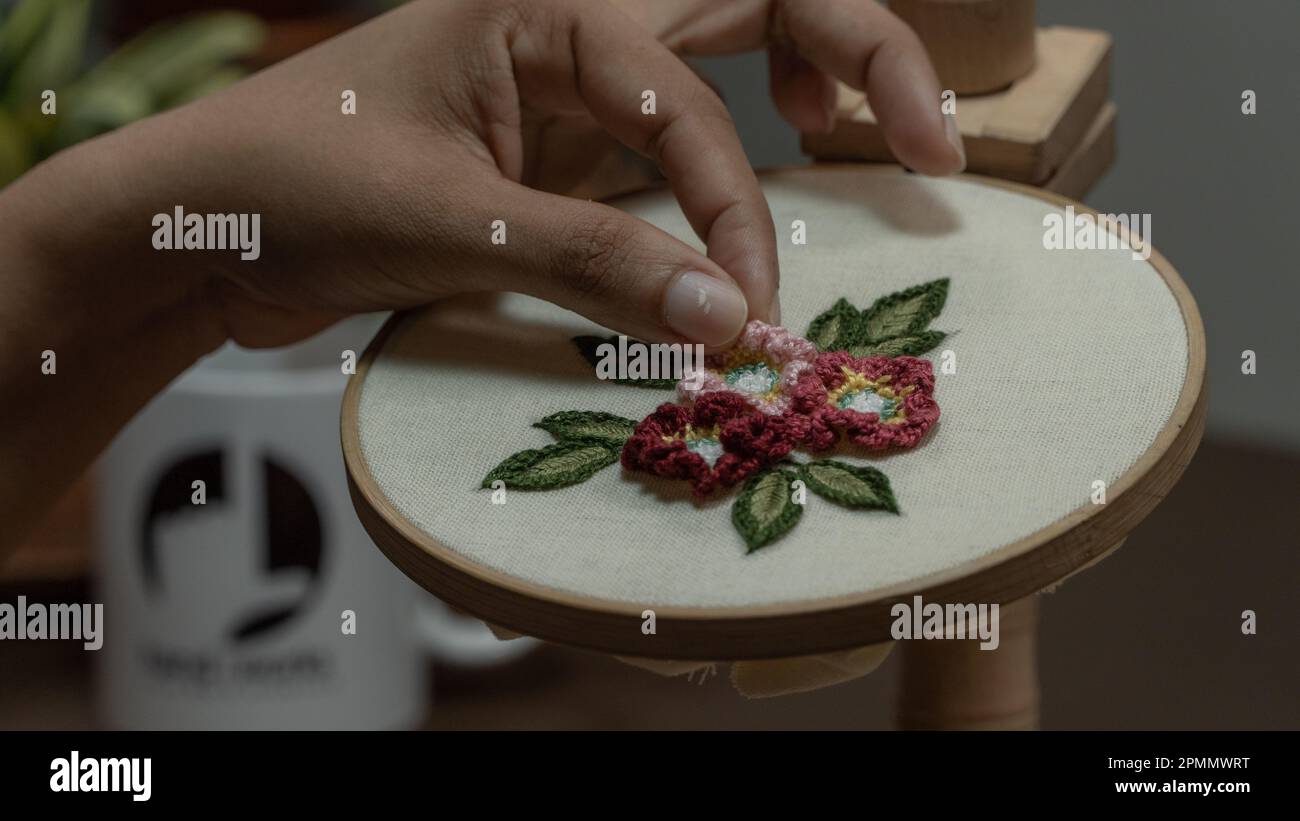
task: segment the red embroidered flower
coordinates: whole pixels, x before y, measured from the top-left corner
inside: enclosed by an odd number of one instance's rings
[[[648,472],[662,477],[690,480],[696,495],[706,496],[717,487],[734,485],[756,471],[784,458],[792,450],[798,439],[785,419],[757,412],[745,398],[734,393],[718,392],[700,397],[692,407],[665,403],[639,423],[623,448],[621,462],[626,469]]]
[[[807,417],[809,426],[805,436],[809,449],[822,450],[832,447],[841,433],[857,445],[873,450],[916,445],[939,416],[939,407],[933,398],[934,382],[932,367],[928,361],[908,356],[855,358],[843,350],[819,355],[815,366],[818,380],[801,380],[793,405],[794,412]]]

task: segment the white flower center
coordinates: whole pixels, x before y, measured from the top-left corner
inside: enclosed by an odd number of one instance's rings
[[[881,419],[887,419],[894,415],[896,404],[893,400],[887,399],[870,390],[863,390],[850,393],[840,399],[839,408],[852,410],[862,413],[869,413],[878,414]]]
[[[711,469],[725,452],[722,444],[717,440],[706,438],[686,439],[686,446],[689,451],[702,457]]]
[[[777,374],[770,369],[766,364],[756,363],[733,368],[725,374],[725,381],[736,390],[752,394],[765,394],[771,391],[777,382]]]

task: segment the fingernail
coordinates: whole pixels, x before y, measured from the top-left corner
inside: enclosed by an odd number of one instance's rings
[[[966,165],[966,155],[961,135],[954,114],[948,113],[944,115],[945,125],[945,133],[948,140],[956,151],[960,160],[960,167],[953,173],[959,173],[965,169]]]
[[[690,340],[712,346],[719,346],[731,341],[741,332],[746,320],[748,309],[744,296],[733,284],[697,271],[687,271],[678,275],[667,287],[664,304],[664,320],[669,327]]]

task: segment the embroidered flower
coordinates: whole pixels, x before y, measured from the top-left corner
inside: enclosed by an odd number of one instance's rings
[[[725,353],[707,357],[701,373],[693,374],[678,383],[678,397],[685,402],[695,401],[703,396],[719,392],[731,392],[743,397],[751,405],[765,414],[780,415],[789,410],[795,389],[801,378],[813,375],[817,349],[812,343],[791,333],[784,328],[754,320],[749,323],[733,348]]]
[[[482,480],[482,487],[533,490],[565,487],[583,482],[616,460],[629,470],[690,481],[697,496],[743,482],[731,508],[731,522],[751,553],[790,533],[803,516],[802,490],[808,490],[844,508],[899,513],[899,506],[889,479],[877,468],[822,458],[789,460],[792,449],[827,450],[844,438],[866,449],[915,446],[939,417],[931,364],[915,357],[935,348],[947,335],[929,327],[946,301],[949,283],[945,277],[884,296],[862,309],[843,297],[814,319],[803,337],[759,321],[750,322],[731,351],[706,358],[701,367],[675,384],[682,404],[663,404],[640,422],[600,410],[561,410],[534,423],[557,441],[543,447],[521,450],[504,459]],[[574,337],[581,354],[601,371],[596,349],[617,338]],[[669,387],[671,380],[629,377],[615,381],[647,388]]]
[[[698,496],[708,495],[717,487],[734,485],[754,472],[784,458],[797,443],[783,418],[756,413],[745,398],[738,393],[720,392],[703,396],[692,406],[663,404],[638,424],[623,448],[621,460],[625,468],[651,473],[663,477],[689,480]]]
[[[934,384],[932,366],[928,361],[908,356],[855,358],[842,350],[817,356],[815,371],[818,379],[805,379],[799,384],[792,410],[809,418],[809,428],[804,438],[812,450],[822,450],[833,446],[841,433],[855,444],[873,450],[916,445],[939,416],[939,407],[933,398]]]

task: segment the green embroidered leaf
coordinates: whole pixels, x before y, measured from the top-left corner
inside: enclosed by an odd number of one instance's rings
[[[818,460],[799,466],[799,476],[809,488],[821,496],[846,507],[864,509],[880,509],[895,513],[899,512],[889,481],[881,471],[871,467],[859,467],[832,460]]]
[[[856,357],[883,356],[887,357],[904,356],[918,356],[936,347],[947,335],[942,331],[923,331],[914,335],[902,336],[878,342],[855,345],[848,348],[849,353]]]
[[[839,298],[832,307],[815,318],[808,328],[805,338],[814,343],[819,350],[823,351],[843,349],[856,334],[861,318],[860,312],[844,298]]]
[[[549,415],[534,425],[552,434],[559,441],[579,441],[605,445],[615,448],[621,448],[623,444],[632,434],[637,423],[633,420],[604,412],[584,411],[564,411]]]
[[[855,356],[885,356],[918,355],[933,349],[946,335],[941,331],[926,331],[926,326],[940,313],[946,300],[949,280],[945,278],[912,287],[880,298],[868,310],[860,311],[842,298],[810,323],[806,336],[821,351],[846,350]]]
[[[949,282],[946,277],[906,289],[878,299],[862,316],[863,328],[868,341],[883,341],[896,337],[913,335],[924,330],[941,311],[946,300]]]
[[[572,340],[581,354],[594,368],[598,366],[600,358],[597,352],[600,345],[610,343],[617,348],[618,342],[618,335],[603,337],[586,335],[572,337]],[[675,387],[677,380],[669,378],[649,379],[615,378],[607,381],[639,387],[661,389]],[[628,345],[637,344],[647,344],[629,338]]]
[[[564,441],[536,450],[526,450],[513,454],[498,465],[483,480],[482,487],[489,488],[495,480],[502,480],[509,488],[538,490],[555,488],[582,482],[604,467],[617,460],[619,452],[604,445],[580,441]]]
[[[773,469],[752,477],[744,486],[732,507],[732,523],[748,545],[748,553],[760,549],[783,535],[795,526],[803,512],[803,506],[794,502],[792,483],[796,477],[789,470]]]

